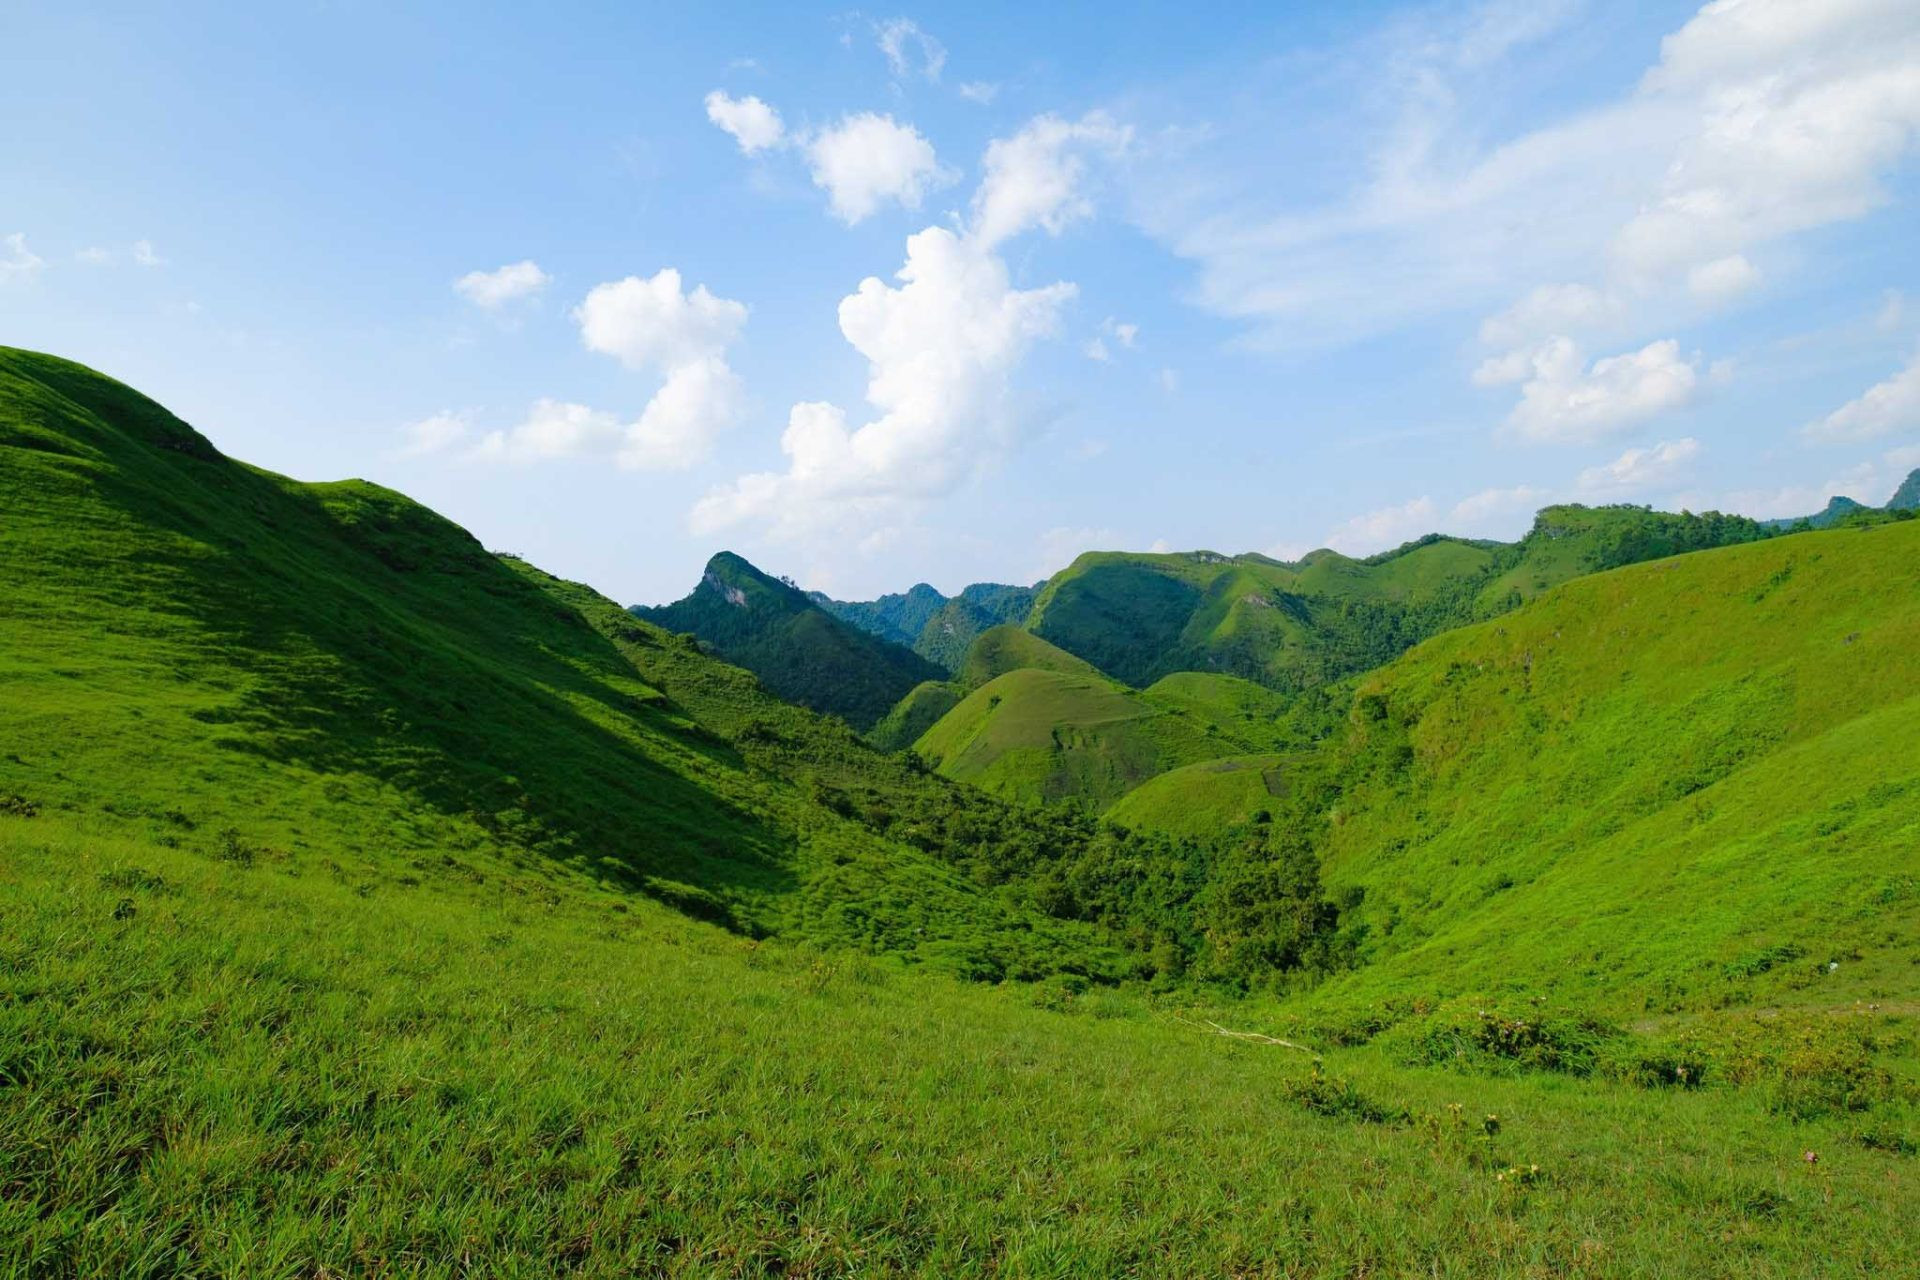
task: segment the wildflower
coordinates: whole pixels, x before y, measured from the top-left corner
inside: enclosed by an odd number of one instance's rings
[[[1803,1156],[1803,1160],[1810,1169],[1817,1165],[1819,1158],[1816,1152],[1808,1149]]]

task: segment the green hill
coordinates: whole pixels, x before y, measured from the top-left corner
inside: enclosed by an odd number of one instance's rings
[[[0,614],[0,794],[44,812],[120,815],[136,832],[199,852],[310,873],[331,865],[380,886],[410,876],[538,894],[558,875],[650,897],[749,934],[777,933],[912,955],[964,971],[1010,963],[1037,971],[1064,962],[1083,972],[1114,964],[1115,952],[1079,927],[1048,924],[1017,895],[991,895],[954,867],[1003,841],[1025,842],[1032,825],[864,748],[845,726],[774,699],[750,677],[582,588],[486,552],[469,534],[397,493],[359,481],[305,485],[231,461],[164,409],[119,384],[65,361],[0,348],[0,559],[9,585]],[[887,837],[892,812],[915,815],[912,842]],[[945,832],[964,822],[964,844]]]
[[[1174,670],[1218,671],[1288,691],[1318,687],[1384,663],[1430,634],[1500,612],[1573,577],[1634,562],[1765,537],[1768,531],[1752,520],[1718,515],[1670,515],[1636,507],[1544,508],[1526,539],[1512,545],[1433,536],[1360,560],[1322,549],[1291,565],[1259,555],[1087,553],[1044,585],[1027,626],[1037,634],[1129,685],[1142,686]]]
[[[809,593],[810,600],[840,619],[891,642],[904,645],[950,673],[959,674],[966,652],[980,633],[1001,624],[1022,622],[1030,609],[1037,588],[985,583],[972,584],[950,599],[923,582],[904,593],[885,595],[868,602],[842,602],[818,592]]]
[[[867,741],[881,751],[894,752],[908,749],[934,724],[957,704],[964,695],[963,688],[950,681],[928,681],[916,686],[866,734]]]
[[[1094,672],[1063,665],[1013,668],[971,691],[921,735],[914,748],[939,774],[1027,804],[1067,800],[1099,810],[1147,779],[1191,762],[1270,748],[1284,736],[1282,700],[1270,692],[1231,677],[1191,673],[1143,692],[1129,689]],[[1022,641],[996,651],[1001,655],[1047,653]]]
[[[302,484],[234,462],[150,400],[74,364],[0,348],[0,1254],[0,1274],[31,1276],[612,1275],[1901,1275],[1915,1272],[1914,789],[1919,522],[1799,536],[1582,579],[1491,623],[1438,638],[1369,680],[1344,734],[1283,766],[1271,817],[1212,845],[1139,835],[1068,812],[1011,809],[864,747],[843,723],[774,699],[754,678],[580,587],[495,555],[433,512],[368,483]],[[1145,738],[1255,695],[1183,679],[1150,696],[1103,684]],[[1021,668],[995,682],[1094,680]]]
[[[1274,808],[1276,795],[1284,794],[1286,756],[1275,754],[1222,757],[1189,764],[1155,776],[1126,792],[1104,814],[1109,820],[1130,827],[1206,838],[1251,821],[1256,815]]]
[[[1504,618],[1439,636],[1362,682],[1350,731],[1328,744],[1311,769],[1291,771],[1286,818],[1311,839],[1334,891],[1358,900],[1351,923],[1365,931],[1359,970],[1332,988],[1434,995],[1527,991],[1621,1009],[1662,1009],[1669,1001],[1739,998],[1754,974],[1797,957],[1796,976],[1828,965],[1910,981],[1920,917],[1912,860],[1920,822],[1920,521],[1803,535],[1627,568],[1574,581]]]
[[[912,649],[929,619],[948,603],[948,599],[929,584],[919,583],[904,593],[887,594],[869,602],[841,602],[817,591],[805,593],[812,602],[838,618],[887,641]]]
[[[870,728],[919,682],[940,679],[945,672],[907,649],[833,617],[793,586],[765,574],[734,554],[722,551],[711,559],[694,591],[678,602],[655,608],[635,606],[629,612],[668,630],[695,635],[728,661],[752,671],[769,690],[790,701],[843,718],[859,730]]]
[[[967,687],[976,687],[1010,671],[1026,668],[1049,670],[1067,674],[1092,675],[1097,673],[1091,664],[1014,625],[1001,624],[978,634],[968,649],[956,673],[960,681]]]

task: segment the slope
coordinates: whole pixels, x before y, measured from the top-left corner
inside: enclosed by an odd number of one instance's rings
[[[1294,769],[1286,816],[1312,837],[1336,897],[1361,898],[1351,921],[1365,930],[1361,969],[1328,994],[1539,992],[1614,1008],[1663,1008],[1670,1000],[1739,999],[1752,976],[1779,964],[1809,981],[1841,966],[1910,977],[1920,917],[1912,860],[1920,823],[1920,521],[1798,535],[1579,578],[1501,620],[1443,634],[1363,682],[1350,729],[1305,770]]]
[[[834,617],[793,586],[765,574],[731,552],[714,555],[692,593],[672,604],[655,608],[635,606],[629,612],[670,631],[694,634],[728,661],[752,671],[772,692],[789,701],[844,718],[857,729],[868,729],[917,684],[942,677],[942,670],[906,649]]]
[[[890,642],[903,645],[951,673],[958,673],[966,652],[980,632],[1005,623],[1023,621],[1031,607],[1037,588],[988,583],[971,584],[950,599],[923,582],[904,593],[893,593],[865,602],[838,601],[818,591],[807,593],[810,600],[834,616]]]
[[[1256,555],[1229,557],[1208,551],[1166,554],[1087,553],[1044,585],[1028,622],[1031,630],[1117,679],[1137,687],[1179,670],[1224,671],[1288,692],[1318,687],[1379,665],[1440,630],[1499,613],[1576,576],[1643,560],[1768,536],[1757,522],[1718,515],[1672,515],[1639,508],[1562,506],[1543,509],[1526,539],[1510,545],[1434,535],[1362,561],[1323,548],[1291,564]]]
[[[1276,736],[1276,695],[1231,677],[1191,674],[1164,688],[1134,691],[1089,670],[1036,666],[1010,669],[968,693],[915,742],[915,751],[943,776],[977,785],[992,793],[1023,802],[1070,801],[1099,811],[1141,782],[1183,764],[1272,747]],[[1032,643],[998,652],[1036,652]]]
[[[157,404],[89,370],[51,358],[0,348],[0,560],[9,586],[0,605],[0,797],[40,812],[117,813],[152,838],[232,860],[366,879],[481,881],[536,898],[561,877],[647,895],[747,933],[781,933],[913,956],[968,972],[1110,966],[1114,955],[1094,934],[1037,918],[1014,894],[986,894],[955,866],[975,850],[947,843],[945,823],[1018,833],[1027,825],[866,750],[845,727],[772,699],[744,672],[716,661],[588,591],[487,553],[469,534],[398,494],[360,481],[305,485],[233,462]],[[856,791],[923,815],[915,843],[898,842],[836,797]]]

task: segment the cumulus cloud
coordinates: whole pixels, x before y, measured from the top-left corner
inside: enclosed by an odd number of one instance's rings
[[[165,260],[159,256],[149,240],[141,239],[134,243],[131,250],[132,258],[136,265],[149,268],[165,265]]]
[[[780,443],[785,469],[748,474],[709,492],[690,512],[690,525],[702,534],[753,522],[780,539],[799,539],[834,534],[862,547],[885,541],[920,505],[948,493],[1004,456],[1036,416],[1014,396],[1013,375],[1034,343],[1059,332],[1061,312],[1077,291],[1070,282],[1016,289],[1000,249],[1009,238],[1037,227],[1056,232],[1089,212],[1087,157],[1117,153],[1128,145],[1128,130],[1099,114],[1074,123],[1041,116],[1013,136],[990,143],[971,215],[962,227],[931,226],[908,238],[904,263],[890,282],[871,276],[839,304],[841,335],[867,360],[867,420],[858,422],[839,405],[809,400],[792,406]],[[1104,339],[1131,346],[1138,328],[1115,322],[1088,352],[1096,358],[1112,354]],[[930,146],[915,168],[925,174],[934,168]]]
[[[990,247],[1036,226],[1055,234],[1092,211],[1092,199],[1086,190],[1087,154],[1118,155],[1131,143],[1132,131],[1101,112],[1093,112],[1076,122],[1048,114],[1036,118],[1013,136],[992,141],[985,152],[983,179],[973,199],[970,235]]]
[[[877,46],[885,57],[894,76],[902,79],[917,75],[931,82],[939,80],[945,65],[947,53],[943,44],[923,30],[914,21],[904,18],[894,18],[877,23],[875,29]]]
[[[44,267],[44,260],[28,250],[25,234],[16,232],[0,237],[0,249],[5,249],[0,255],[0,284],[31,278]]]
[[[991,105],[998,95],[1001,87],[997,82],[973,81],[960,84],[957,91],[962,98],[980,105]]]
[[[601,457],[626,470],[683,470],[705,459],[716,437],[743,415],[745,396],[741,382],[726,362],[726,351],[743,327],[748,312],[744,304],[715,296],[702,285],[685,292],[679,271],[666,267],[651,277],[631,277],[595,286],[573,313],[586,348],[616,358],[629,369],[659,374],[663,382],[636,419],[626,423],[616,413],[557,398],[540,398],[515,426],[490,430],[466,448],[472,425],[466,414],[441,413],[405,428],[401,455],[453,454],[471,461],[522,464],[568,458]]]
[[[649,278],[633,276],[593,287],[574,314],[584,344],[591,350],[614,357],[633,370],[653,367],[669,369],[720,356],[743,327],[748,313],[745,304],[715,296],[703,284],[685,293],[679,271],[669,266]]]
[[[1866,440],[1904,431],[1920,429],[1920,351],[1916,351],[1904,368],[1806,428],[1806,435],[1823,440]]]
[[[1524,370],[1509,356],[1493,367],[1483,366],[1475,378],[1483,383],[1522,377],[1521,399],[1507,419],[1510,426],[1522,438],[1539,442],[1586,443],[1613,437],[1659,414],[1690,404],[1697,394],[1699,375],[1697,358],[1682,358],[1676,340],[1655,341],[1636,351],[1597,360],[1588,368],[1573,341],[1557,336],[1527,355]]]
[[[1673,482],[1703,449],[1695,438],[1689,437],[1645,447],[1628,449],[1611,462],[1583,470],[1575,482],[1576,493],[1590,499],[1618,499]]]
[[[1005,263],[981,244],[945,228],[931,226],[908,239],[906,260],[892,285],[871,276],[839,304],[842,336],[868,360],[867,399],[877,414],[856,428],[838,406],[813,401],[795,405],[781,440],[787,471],[752,474],[710,493],[693,509],[692,526],[703,534],[748,521],[765,522],[777,536],[793,537],[888,518],[904,502],[945,494],[1008,445],[1019,424],[1009,391],[1009,377],[1033,342],[1057,330],[1060,309],[1076,292],[1065,282],[1028,290],[1014,289]]]
[[[1385,507],[1351,518],[1334,529],[1327,537],[1326,545],[1346,555],[1363,556],[1393,548],[1433,531],[1438,508],[1430,497],[1423,496],[1400,505]]]
[[[926,192],[953,181],[958,176],[940,164],[931,143],[912,126],[895,122],[890,116],[868,112],[847,116],[837,125],[811,136],[805,148],[814,184],[826,190],[833,213],[849,225],[859,223],[889,201],[917,210]]]
[[[493,271],[471,271],[452,282],[454,290],[472,304],[488,311],[498,310],[515,301],[536,295],[550,283],[550,277],[531,259],[501,266]]]
[[[750,156],[783,144],[787,136],[778,112],[755,95],[734,99],[719,89],[706,94],[705,107],[708,120],[733,137],[742,153]]]

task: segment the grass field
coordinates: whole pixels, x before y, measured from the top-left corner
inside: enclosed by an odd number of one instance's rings
[[[1246,1001],[1224,1012],[1115,992],[961,987],[878,960],[749,942],[566,877],[532,894],[432,866],[314,852],[236,861],[155,845],[114,819],[0,816],[0,887],[11,923],[0,946],[0,1271],[18,1274],[308,1276],[324,1274],[661,1275],[1895,1275],[1913,1268],[1914,1157],[1844,1113],[1794,1120],[1769,1084],[1650,1089],[1615,1080],[1400,1065],[1381,1045],[1311,1054],[1214,1035],[1200,1018],[1238,1029],[1281,1030],[1282,1011]]]
[[[1271,803],[1216,845],[1153,839],[1058,810],[1012,809],[864,745],[846,725],[773,699],[751,676],[371,484],[304,485],[233,462],[153,402],[75,365],[0,348],[0,1192],[0,1275],[301,1277],[378,1275],[1893,1276],[1920,1271],[1920,1046],[1920,764],[1920,521],[1787,537],[1580,578],[1488,623],[1445,634],[1318,702],[1198,674],[1135,691],[1095,676],[1018,667],[975,691],[978,732],[1107,735],[1109,764],[1224,746],[1208,716],[1262,725],[1288,754],[1260,777]],[[997,686],[1036,691],[986,708]]]

